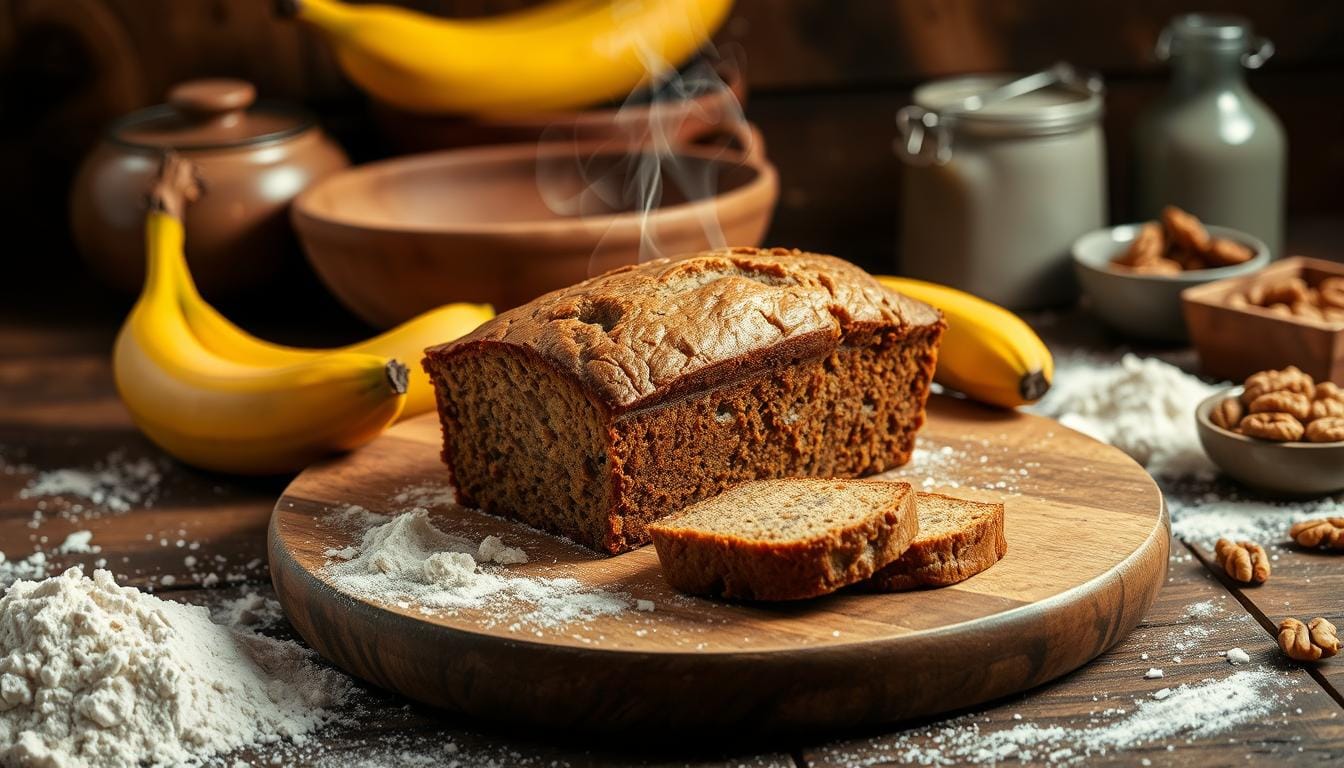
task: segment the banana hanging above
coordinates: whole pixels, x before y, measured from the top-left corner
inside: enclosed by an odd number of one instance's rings
[[[412,112],[466,114],[527,114],[581,108],[626,96],[653,77],[677,68],[698,51],[725,20],[733,0],[551,0],[525,10],[486,19],[447,19],[388,5],[352,5],[336,0],[287,0],[287,9],[297,18],[321,30],[329,40],[345,73],[360,87],[382,102]]]

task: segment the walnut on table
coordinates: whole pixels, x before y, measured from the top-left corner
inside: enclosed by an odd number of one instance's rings
[[[1219,539],[1215,546],[1215,558],[1218,565],[1235,581],[1248,584],[1253,583],[1257,584],[1264,583],[1271,574],[1270,562],[1264,548],[1255,542],[1247,541],[1234,542],[1227,539]]]
[[[1344,517],[1329,517],[1325,518],[1307,520],[1296,523],[1289,529],[1289,536],[1299,545],[1305,547],[1322,547],[1338,550],[1344,550]]]
[[[1279,625],[1278,643],[1282,651],[1290,658],[1301,661],[1314,661],[1335,656],[1340,648],[1335,626],[1322,617],[1315,617],[1306,624],[1295,618],[1284,619]]]

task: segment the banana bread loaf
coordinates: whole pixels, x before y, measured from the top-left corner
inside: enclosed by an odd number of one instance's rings
[[[443,456],[461,503],[512,517],[613,554],[648,543],[648,523],[743,481],[794,476],[855,477],[884,471],[908,462],[919,429],[944,323],[936,310],[884,288],[861,269],[833,257],[789,251],[734,248],[614,270],[503,313],[456,342],[427,349],[424,365],[433,380],[444,434]]]

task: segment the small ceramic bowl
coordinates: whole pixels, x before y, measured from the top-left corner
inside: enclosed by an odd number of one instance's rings
[[[1256,253],[1252,259],[1240,265],[1184,272],[1178,275],[1147,275],[1115,270],[1110,267],[1111,260],[1121,254],[1136,237],[1142,224],[1128,224],[1093,231],[1075,240],[1072,250],[1076,273],[1084,293],[1089,299],[1093,310],[1107,325],[1130,337],[1159,342],[1184,342],[1188,337],[1182,314],[1181,292],[1188,288],[1226,278],[1249,274],[1264,268],[1270,261],[1270,250],[1263,242],[1246,233],[1220,226],[1207,226],[1211,235],[1233,240],[1251,248]]]
[[[1234,387],[1215,394],[1199,404],[1196,412],[1197,430],[1205,452],[1214,463],[1228,475],[1247,486],[1276,495],[1302,497],[1327,495],[1344,489],[1344,442],[1328,443],[1279,443],[1252,438],[1221,429],[1210,422],[1209,415],[1215,406],[1225,398],[1239,396],[1243,388]]]

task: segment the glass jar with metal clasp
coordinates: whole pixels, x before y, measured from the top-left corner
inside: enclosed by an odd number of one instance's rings
[[[1062,63],[1029,75],[967,75],[930,82],[914,90],[913,103],[898,112],[896,152],[904,163],[899,265],[904,275],[958,287],[1010,308],[1027,309],[1070,304],[1077,296],[1068,250],[1075,238],[1107,223],[1105,143],[1100,123],[1104,90],[1099,77]]]

